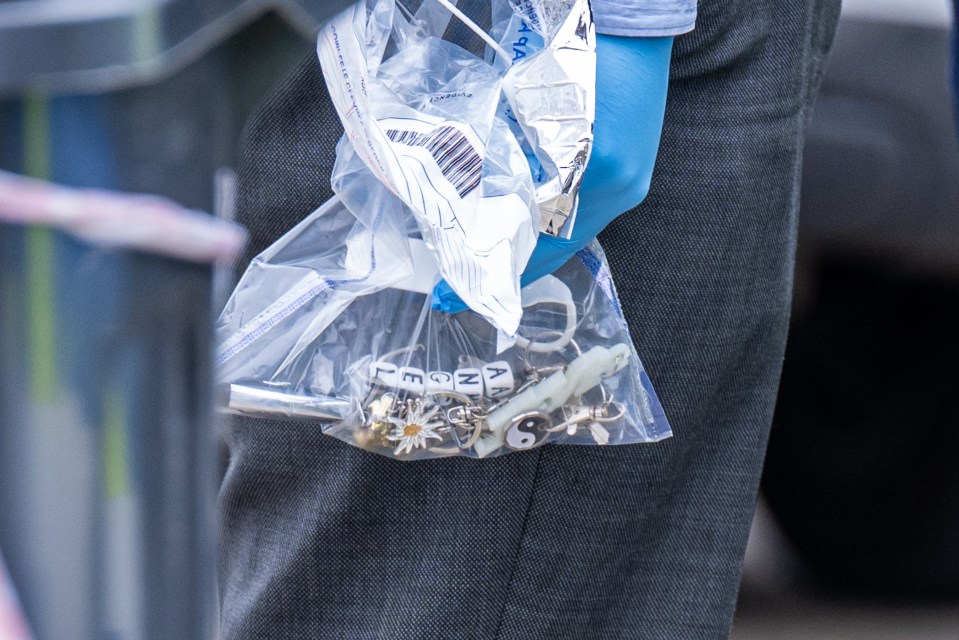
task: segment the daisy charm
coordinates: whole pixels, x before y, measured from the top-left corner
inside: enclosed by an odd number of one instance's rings
[[[392,425],[391,433],[386,436],[387,440],[398,443],[393,455],[410,452],[416,448],[425,448],[429,439],[441,440],[442,436],[435,431],[445,423],[440,419],[435,419],[439,411],[438,407],[434,405],[428,408],[421,400],[407,402],[407,410],[402,418],[393,417],[387,418]]]

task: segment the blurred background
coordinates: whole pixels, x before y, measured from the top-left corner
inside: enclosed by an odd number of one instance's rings
[[[952,6],[950,0],[847,0],[806,146],[794,319],[733,639],[959,639],[959,402],[959,159],[952,88]],[[26,638],[14,630],[6,580],[12,580],[35,639],[209,638],[214,625],[212,515],[218,460],[209,400],[208,327],[230,278],[228,267],[131,250],[103,251],[54,229],[3,223],[0,215],[0,640]],[[0,0],[0,169],[77,187],[156,194],[229,220],[235,166],[243,125],[257,104],[313,49],[313,32],[336,3],[317,0]]]
[[[952,3],[948,0],[844,0],[843,14],[806,143],[793,319],[762,485],[762,497],[752,534],[733,637],[738,639],[819,638],[959,639],[959,407],[954,396],[959,378],[959,166],[954,117]]]
[[[105,250],[56,228],[5,223],[0,210],[0,555],[0,640],[26,638],[22,623],[15,623],[6,579],[10,578],[36,640],[194,640],[214,638],[214,503],[220,465],[210,401],[210,326],[220,307],[217,283],[229,286],[229,266],[202,259],[182,260],[165,251]],[[242,129],[250,112],[313,48],[316,28],[341,3],[313,0],[0,0],[0,169],[72,187],[163,196],[187,208],[230,219],[236,156]],[[186,236],[187,213],[168,210],[164,234]],[[0,209],[11,200],[0,173]],[[137,202],[128,203],[130,220],[138,217]],[[36,195],[51,200],[75,191]]]

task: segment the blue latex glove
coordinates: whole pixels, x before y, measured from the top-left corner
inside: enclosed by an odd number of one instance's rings
[[[633,208],[644,199],[648,191],[659,144],[664,115],[670,60],[673,38],[635,38],[601,35],[597,36],[596,116],[594,126],[594,146],[580,191],[579,206],[572,237],[567,240],[541,233],[521,280],[524,286],[556,270],[587,244],[618,215]],[[433,307],[451,313],[466,310],[466,306],[445,282],[441,281],[433,291]]]

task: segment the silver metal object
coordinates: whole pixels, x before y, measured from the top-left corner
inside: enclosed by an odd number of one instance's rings
[[[594,419],[595,407],[589,406],[578,406],[580,407],[566,408],[562,409],[566,415],[566,419],[563,422],[548,429],[551,432],[555,432],[566,431],[569,436],[575,435],[579,426],[585,423],[592,422]]]
[[[566,418],[562,423],[546,429],[549,433],[564,431],[570,436],[576,435],[580,427],[584,427],[589,429],[591,435],[596,443],[602,445],[608,444],[610,433],[602,424],[616,422],[624,416],[626,412],[625,405],[611,401],[605,401],[599,404],[588,406],[564,407],[563,412]],[[600,388],[605,398],[607,394],[604,386],[600,384]],[[610,413],[611,406],[616,408],[615,414]]]
[[[229,396],[225,405],[219,408],[223,412],[268,416],[280,416],[294,418],[336,421],[342,420],[349,414],[350,402],[343,398],[320,396],[307,396],[287,393],[282,391],[234,384],[229,386]]]
[[[446,410],[445,415],[446,419],[449,424],[449,431],[455,446],[442,448],[432,447],[431,452],[443,454],[454,455],[473,447],[486,427],[486,418],[488,410],[474,403],[473,399],[467,396],[453,392],[440,392],[432,395],[442,403],[451,400],[459,403]],[[462,437],[459,432],[463,432]]]
[[[527,450],[541,444],[549,437],[551,421],[547,414],[539,412],[528,412],[515,417],[507,428],[505,436],[505,442],[508,447],[515,450]]]
[[[575,221],[574,216],[578,193],[592,148],[595,111],[595,51],[596,39],[591,10],[586,0],[574,0],[563,2],[514,2],[514,8],[524,15],[527,23],[545,39],[545,49],[515,62],[504,78],[504,89],[513,113],[550,179],[536,188],[536,199],[540,209],[540,231],[551,235],[569,238]]]

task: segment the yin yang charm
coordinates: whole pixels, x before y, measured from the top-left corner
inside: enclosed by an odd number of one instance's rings
[[[552,422],[547,415],[539,412],[528,412],[520,415],[513,419],[506,431],[505,441],[508,447],[514,450],[527,450],[543,443],[549,435],[548,429],[552,426]]]

